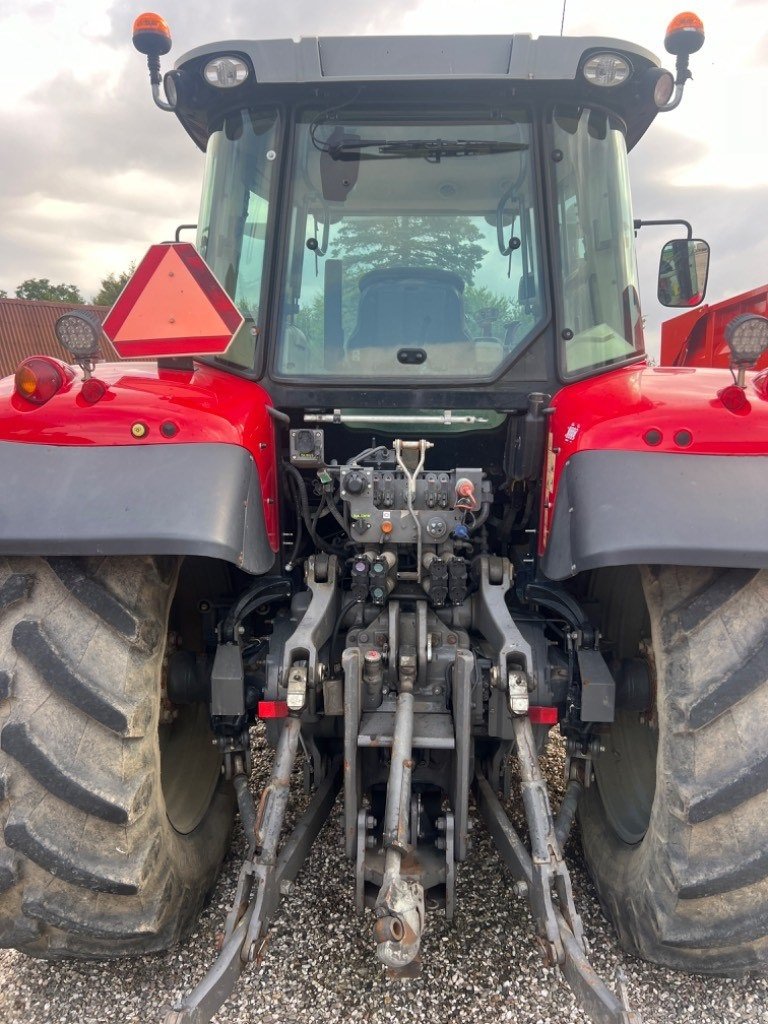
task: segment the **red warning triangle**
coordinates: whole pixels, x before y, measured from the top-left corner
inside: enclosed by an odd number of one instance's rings
[[[121,358],[223,354],[243,322],[241,314],[192,245],[188,243],[167,243],[150,248],[104,321],[104,330]]]

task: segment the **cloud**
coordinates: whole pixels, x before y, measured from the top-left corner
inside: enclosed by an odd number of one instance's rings
[[[764,225],[755,212],[768,209],[768,180],[762,187],[746,190],[738,187],[708,186],[693,187],[680,185],[681,171],[698,159],[705,150],[704,143],[681,143],[672,129],[657,122],[629,157],[634,184],[633,196],[635,216],[644,219],[668,219],[681,218],[691,223],[695,237],[702,237],[710,243],[712,255],[706,302],[713,303],[765,283],[768,273],[765,257],[766,246]],[[660,247],[670,238],[686,236],[684,228],[672,227],[645,227],[638,232],[637,247],[643,306],[649,349],[656,353],[661,322],[676,315],[677,311],[662,308],[656,300],[656,277]]]
[[[177,224],[196,220],[203,158],[174,119],[152,105],[144,60],[131,49],[131,23],[140,9],[135,0],[88,6],[87,21],[82,0],[37,0],[0,14],[6,56],[0,66],[0,137],[4,142],[0,171],[0,217],[5,245],[0,246],[0,288],[11,290],[27,276],[72,282],[91,295],[107,272],[121,272],[153,242],[170,237]],[[661,117],[631,156],[636,213],[647,218],[683,216],[714,246],[710,294],[713,299],[762,283],[768,265],[760,213],[768,207],[762,157],[768,122],[764,64],[759,53],[762,32],[743,32],[762,0],[732,0],[703,11],[709,37],[705,49],[694,58],[694,75],[680,111]],[[405,31],[558,31],[562,1],[544,0],[532,11],[497,0],[482,0],[470,9],[445,4],[443,0],[384,0],[350,5],[340,0],[236,3],[221,0],[212,18],[211,0],[165,0],[161,8],[173,31],[174,48],[165,66],[188,49],[219,39],[389,33]],[[570,31],[630,36],[651,47],[660,43],[669,13],[653,0],[640,8],[600,4],[567,12],[566,26]],[[638,236],[638,259],[651,334],[666,314],[655,303],[655,267],[666,232],[647,229]],[[29,76],[26,44],[34,30],[37,84]]]
[[[89,296],[108,272],[121,272],[153,242],[171,237],[177,223],[196,221],[203,158],[176,120],[153,106],[144,59],[131,48],[131,26],[138,9],[134,0],[116,0],[87,41],[79,25],[77,61],[61,59],[58,69],[16,103],[0,107],[0,137],[3,141],[2,184],[0,191],[0,219],[6,244],[0,248],[0,286],[11,293],[20,281],[33,276],[74,282]],[[350,7],[345,4],[298,0],[282,6],[264,2],[220,8],[213,34],[210,0],[166,0],[162,11],[174,34],[174,48],[164,67],[188,49],[216,39],[383,32],[395,18],[417,4],[417,0],[402,0]],[[27,7],[15,20],[20,24],[40,23],[42,33],[53,17],[63,18],[62,3],[40,3]]]
[[[174,56],[180,56],[186,49],[221,40],[264,38],[293,38],[323,35],[374,34],[391,30],[392,24],[419,5],[419,0],[391,0],[385,2],[349,4],[327,0],[323,4],[313,0],[295,0],[281,5],[261,0],[247,4],[219,5],[214,20],[209,0],[169,0],[163,3],[163,16],[170,26],[174,39]],[[131,26],[138,10],[135,0],[118,0],[110,8],[112,29],[106,38],[115,46],[130,38]]]
[[[4,139],[3,186],[0,196],[0,217],[8,244],[0,247],[0,284],[10,291],[26,277],[39,276],[75,282],[88,293],[96,289],[101,278],[111,271],[119,272],[142,255],[149,243],[169,236],[177,222],[195,220],[203,158],[175,121],[168,131],[170,116],[155,109],[147,95],[144,102],[136,102],[136,94],[123,79],[113,91],[78,81],[68,72],[60,75],[31,98],[23,118],[12,112],[0,111],[0,137]],[[116,265],[101,262],[107,252],[119,261]]]

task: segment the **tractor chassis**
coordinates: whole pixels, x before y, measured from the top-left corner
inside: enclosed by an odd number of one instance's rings
[[[248,848],[226,923],[218,958],[203,979],[165,1016],[164,1024],[207,1024],[233,991],[245,966],[257,958],[281,898],[295,878],[333,807],[343,779],[342,762],[337,758],[328,766],[309,804],[278,853],[279,841],[288,803],[290,778],[299,746],[301,722],[297,715],[289,716],[282,727],[269,781],[256,808],[247,783],[246,759],[236,755],[230,761]],[[528,716],[517,716],[514,720],[524,806],[531,845],[530,853],[507,815],[487,774],[478,764],[474,781],[476,803],[501,856],[516,878],[515,893],[526,898],[546,963],[557,965],[593,1024],[642,1024],[640,1016],[629,1008],[624,975],[617,971],[618,998],[590,965],[580,919],[574,904],[569,874],[562,852],[583,783],[571,778],[557,820],[553,817],[545,781],[540,771],[532,727]],[[414,915],[412,905],[403,908],[402,892],[398,893],[400,856],[395,843],[385,866],[374,926],[376,945],[397,948],[387,929],[389,909],[395,909],[406,922],[416,917],[423,925],[423,913]],[[355,844],[358,912],[364,909],[366,808],[358,813],[359,830]],[[446,813],[446,914],[453,916],[453,814]],[[392,813],[393,828],[405,831],[405,822]],[[402,784],[395,779],[389,791]],[[398,740],[407,747],[407,736]]]

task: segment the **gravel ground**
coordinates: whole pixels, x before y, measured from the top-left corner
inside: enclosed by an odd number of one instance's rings
[[[516,1024],[561,1024],[586,1021],[557,972],[542,966],[525,906],[511,894],[510,878],[495,854],[487,834],[478,821],[473,852],[457,873],[457,914],[449,926],[438,911],[429,917],[422,945],[423,972],[417,980],[392,982],[374,958],[370,914],[360,919],[353,913],[353,868],[342,855],[339,815],[333,814],[289,895],[284,899],[260,962],[247,968],[234,995],[215,1018],[216,1024],[332,1024],[361,1021],[371,1024],[421,1024],[509,1022]],[[236,830],[233,848],[211,902],[186,945],[160,957],[107,962],[47,962],[28,959],[12,951],[0,951],[0,1024],[129,1024],[161,1021],[163,1011],[207,970],[236,880],[243,837]],[[611,980],[620,965],[626,971],[633,1008],[641,1012],[644,1024],[768,1024],[768,977],[724,979],[685,975],[652,967],[622,953],[601,914],[578,850],[578,842],[572,838],[567,848],[576,901],[591,945],[593,964],[601,975]],[[559,789],[562,770],[562,749],[552,739],[545,760],[552,786]],[[270,756],[262,747],[256,758],[255,787],[268,775]],[[509,808],[517,818],[521,808]]]

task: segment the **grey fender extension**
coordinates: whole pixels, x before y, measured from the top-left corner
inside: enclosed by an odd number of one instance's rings
[[[740,568],[762,568],[768,566],[768,534],[764,509],[768,508],[768,458],[764,456],[711,456],[660,452],[582,451],[568,459],[556,495],[552,525],[541,567],[547,578],[560,580],[586,570],[608,566],[635,564],[699,565]]]
[[[130,445],[120,446],[59,446],[0,442],[0,555],[197,555],[224,559],[255,575],[269,570],[275,558],[266,533],[259,477],[250,453],[240,446],[216,443]]]

